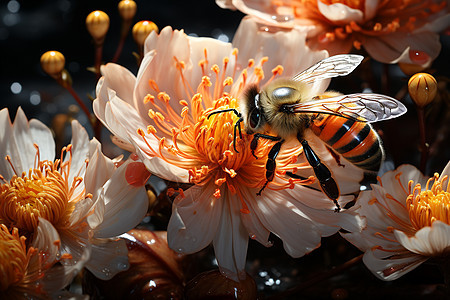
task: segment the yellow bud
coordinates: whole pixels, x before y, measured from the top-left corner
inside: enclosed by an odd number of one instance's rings
[[[65,58],[63,54],[57,51],[47,51],[41,56],[40,61],[42,69],[49,75],[53,77],[55,76],[59,76],[64,69],[65,65]]]
[[[144,45],[145,40],[150,33],[154,31],[158,32],[158,28],[156,24],[150,21],[140,21],[134,25],[132,31],[135,42],[140,46]]]
[[[86,25],[87,29],[93,38],[97,41],[102,42],[109,28],[110,22],[109,18],[107,14],[101,11],[97,10],[92,12],[87,16],[86,21]]]
[[[137,8],[136,2],[132,0],[123,0],[119,2],[118,7],[119,12],[123,20],[127,21],[131,20],[135,16]]]
[[[436,95],[437,91],[437,82],[435,78],[431,75],[427,73],[417,73],[410,78],[408,84],[408,90],[411,97],[418,107],[424,107],[432,101],[433,101]]]

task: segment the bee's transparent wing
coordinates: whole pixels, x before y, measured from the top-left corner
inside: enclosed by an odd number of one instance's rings
[[[304,71],[299,73],[292,78],[295,82],[296,81],[307,83],[312,83],[317,80],[321,80],[339,76],[344,76],[350,73],[360,64],[364,57],[359,55],[344,54],[342,55],[338,55],[332,56],[321,61],[312,66]]]
[[[397,117],[403,114],[407,111],[406,107],[399,101],[386,95],[367,93],[360,93],[356,94],[345,95],[329,98],[290,105],[285,106],[290,109],[290,112],[297,113],[309,113],[313,112],[318,113],[322,113],[336,115],[370,123]]]

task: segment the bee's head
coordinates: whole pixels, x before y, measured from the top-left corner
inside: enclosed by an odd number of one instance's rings
[[[241,111],[243,116],[245,127],[247,133],[251,134],[258,131],[265,123],[264,113],[263,109],[261,105],[261,94],[258,89],[256,85],[252,85],[251,87],[247,89],[246,93],[244,95],[243,100],[240,105]]]

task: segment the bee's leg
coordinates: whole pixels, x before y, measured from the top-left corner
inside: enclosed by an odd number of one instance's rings
[[[336,182],[333,178],[330,171],[327,166],[322,163],[316,154],[309,145],[307,141],[299,138],[300,143],[301,141],[306,158],[313,169],[316,177],[320,184],[321,188],[325,195],[333,201],[336,206],[335,212],[339,212],[341,210],[340,206],[337,200],[340,194],[339,188]]]
[[[282,139],[279,137],[273,136],[257,133],[255,133],[251,142],[250,148],[252,152],[252,154],[257,160],[258,158],[254,152],[256,150],[258,143],[259,138],[263,138],[274,141],[279,141]]]
[[[268,155],[267,161],[266,164],[266,182],[257,194],[259,196],[263,190],[264,190],[268,183],[272,181],[274,177],[276,166],[276,158],[279,153],[281,146],[284,141],[279,138],[278,137],[279,140],[271,149]]]
[[[240,124],[243,120],[243,119],[241,116],[238,121],[237,120],[234,126],[234,133],[233,146],[236,153],[239,153],[236,148],[236,131],[238,128],[239,134],[239,136],[242,141],[242,134]]]

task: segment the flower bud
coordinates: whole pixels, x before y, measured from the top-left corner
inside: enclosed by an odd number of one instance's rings
[[[255,282],[248,274],[245,279],[237,282],[221,274],[220,270],[212,270],[205,272],[199,274],[187,283],[185,289],[185,299],[189,300],[194,299],[234,299],[249,300],[257,298],[257,291]]]
[[[435,78],[431,75],[427,73],[417,73],[411,77],[408,83],[408,90],[411,97],[418,107],[423,108],[432,101],[433,101],[436,95],[437,91],[437,82]]]
[[[132,32],[135,42],[140,46],[144,45],[145,40],[150,33],[154,31],[158,32],[158,28],[156,24],[150,21],[140,21],[133,26]]]
[[[109,16],[105,13],[101,11],[97,10],[92,12],[87,16],[86,21],[86,25],[87,29],[96,42],[103,42],[104,39],[109,28],[110,23]]]
[[[132,19],[135,16],[137,8],[136,2],[132,0],[123,0],[119,2],[118,7],[119,13],[124,21],[128,21]]]
[[[40,61],[42,69],[49,75],[53,77],[58,76],[59,76],[64,69],[65,65],[65,58],[63,54],[57,51],[47,51],[41,56]]]

